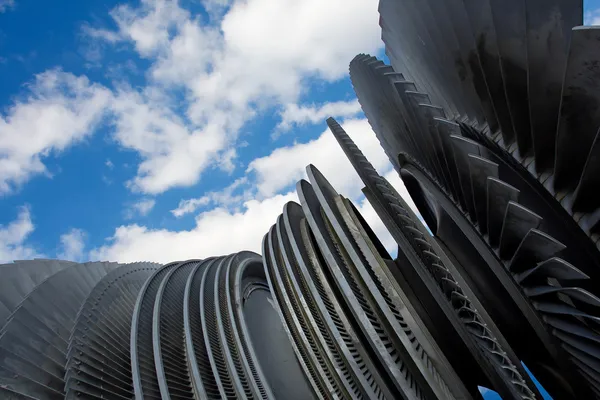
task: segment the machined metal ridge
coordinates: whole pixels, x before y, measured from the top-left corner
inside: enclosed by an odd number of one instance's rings
[[[285,205],[283,216],[286,230],[292,252],[296,275],[301,284],[303,296],[313,300],[315,307],[314,313],[319,313],[334,340],[334,344],[344,356],[356,379],[362,387],[364,395],[369,398],[393,398],[392,393],[388,387],[389,381],[384,380],[382,376],[377,372],[377,368],[354,329],[353,325],[336,297],[323,271],[324,267],[319,259],[318,250],[311,239],[310,229],[305,219],[300,205],[290,202]]]
[[[232,328],[236,333],[235,340],[243,355],[242,361],[248,374],[251,378],[258,397],[265,399],[274,399],[272,391],[257,359],[244,317],[244,313],[243,309],[245,288],[242,286],[243,280],[249,272],[249,266],[252,264],[260,264],[261,277],[252,276],[255,279],[260,279],[262,284],[267,285],[266,279],[262,265],[262,260],[260,256],[254,253],[248,252],[236,253],[227,268],[226,279],[228,310],[231,320]]]
[[[273,294],[272,300],[279,315],[284,329],[288,336],[292,347],[300,365],[305,374],[316,397],[320,399],[326,399],[327,395],[308,361],[307,356],[298,339],[298,334],[296,330],[289,322],[289,316],[281,306],[274,284],[274,278],[271,277],[273,266],[271,262],[271,255],[269,251],[269,233],[263,237],[262,247],[263,261],[266,277]]]
[[[314,235],[321,253],[326,261],[326,265],[333,276],[337,287],[352,313],[353,317],[358,323],[369,344],[376,354],[385,371],[390,377],[398,392],[397,396],[405,398],[422,398],[423,394],[420,387],[415,384],[413,376],[407,369],[398,353],[401,349],[394,348],[384,330],[381,329],[381,324],[371,307],[366,301],[351,276],[345,273],[346,266],[338,245],[335,244],[329,234],[326,222],[323,218],[320,203],[313,188],[307,181],[301,180],[297,185],[297,190],[307,221]]]
[[[72,330],[68,348],[65,377],[65,390],[67,398],[77,397],[77,393],[91,385],[102,392],[112,387],[118,390],[125,390],[129,397],[133,395],[131,376],[131,366],[129,349],[130,341],[131,316],[137,297],[138,292],[146,280],[158,266],[158,264],[146,263],[132,263],[115,268],[102,279],[95,287],[81,307],[75,324]],[[78,378],[83,374],[91,375],[96,381],[84,383]],[[107,312],[108,301],[110,305],[110,312]]]
[[[225,256],[218,259],[211,267],[203,277],[202,285],[200,290],[202,325],[205,334],[204,338],[208,356],[214,373],[218,377],[221,389],[224,394],[224,398],[232,399],[237,398],[247,398],[231,361],[226,359],[228,355],[224,353],[220,336],[218,322],[218,298],[214,299],[218,294],[218,274],[222,265],[230,256]]]
[[[395,315],[399,315],[406,327],[403,327],[416,350],[420,353],[424,363],[431,370],[435,371],[434,379],[441,381],[442,388],[457,398],[471,398],[462,382],[431,335],[422,321],[417,311],[412,305],[409,298],[404,294],[394,278],[393,274],[389,271],[389,267],[362,225],[358,212],[348,200],[339,196],[336,200],[337,207],[341,214],[342,218],[365,260],[374,283],[380,288]]]
[[[431,340],[427,341],[424,335],[414,338],[414,332],[408,330],[405,322],[399,311],[404,305],[391,296],[392,287],[382,282],[383,276],[375,276],[371,266],[351,234],[348,223],[352,223],[347,212],[343,211],[336,202],[337,194],[333,188],[324,177],[313,165],[307,166],[307,172],[326,215],[326,220],[333,229],[337,238],[341,243],[340,249],[345,257],[345,262],[351,275],[358,285],[380,320],[390,339],[396,348],[403,348],[404,361],[411,370],[414,375],[421,375],[418,379],[423,379],[422,386],[428,385],[432,393],[430,397],[445,398],[471,398],[454,372],[452,367],[445,361],[442,353],[434,351]],[[430,354],[436,355],[437,365],[430,362]],[[452,392],[445,380],[452,382],[455,392]]]
[[[52,275],[74,263],[66,261],[62,262],[54,260],[35,259],[27,261],[16,261],[12,264],[8,264],[0,265],[0,274],[3,278],[0,282],[0,328],[3,327],[7,319],[22,300],[42,282]]]
[[[152,331],[154,361],[160,393],[163,400],[168,400],[172,395],[178,398],[193,398],[185,357],[183,351],[183,304],[182,275],[189,274],[190,270],[201,260],[189,260],[171,269],[164,277],[157,291],[153,310]],[[170,328],[175,328],[168,332],[164,332]],[[172,288],[179,283],[179,287]]]
[[[63,393],[64,385],[64,366],[67,341],[81,303],[92,289],[95,282],[102,277],[101,272],[90,277],[90,267],[68,263],[67,267],[47,277],[30,291],[17,305],[0,332],[0,356],[4,371],[11,374],[0,373],[0,384],[24,394],[33,394],[36,388],[35,382],[51,391],[48,395],[53,396],[54,392]],[[54,357],[42,350],[47,343],[52,343],[48,350],[54,353]],[[17,388],[20,382],[26,381],[32,383]],[[96,268],[99,263],[92,263]]]
[[[221,347],[230,371],[239,381],[240,386],[238,390],[243,392],[248,399],[254,399],[259,394],[258,389],[252,379],[249,379],[249,369],[244,368],[241,353],[234,337],[238,334],[233,329],[230,321],[231,316],[228,311],[227,298],[228,287],[226,281],[228,269],[235,256],[231,255],[221,262],[216,273],[214,292],[214,298],[217,320],[217,324],[221,343]]]
[[[295,298],[289,292],[289,288],[284,283],[281,271],[281,266],[282,262],[279,250],[276,246],[278,238],[275,225],[269,230],[268,241],[270,257],[272,264],[272,272],[280,300],[286,307],[288,322],[292,324],[291,329],[296,332],[299,347],[305,352],[305,356],[312,371],[318,378],[327,398],[343,399],[344,394],[338,383],[334,378],[330,367],[325,361],[309,327],[303,317]]]
[[[130,351],[132,374],[133,387],[136,400],[142,400],[148,398],[160,398],[160,391],[156,377],[156,372],[154,368],[154,357],[152,349],[152,315],[156,291],[165,275],[173,268],[177,266],[180,262],[175,262],[166,265],[157,270],[145,283],[139,293],[133,313],[132,317],[130,343]]]
[[[508,369],[521,377],[526,374],[520,364],[514,364],[511,359],[519,360],[512,353],[510,359],[506,353],[510,348],[478,301],[448,258],[435,242],[427,239],[429,235],[407,204],[386,180],[381,177],[335,120],[329,118],[328,123],[334,135],[368,189],[365,194],[400,247],[409,257],[421,279],[434,294],[440,289],[443,299],[434,297],[447,316],[455,315],[450,321],[463,339],[468,341],[472,354],[480,365],[488,365],[484,369],[488,378],[497,385],[509,384],[513,386],[520,381],[511,382],[505,381],[502,365],[506,365]],[[486,329],[485,337],[493,338],[493,340],[481,341],[477,335],[466,327],[473,323]],[[461,303],[468,302],[457,310],[452,303],[454,291],[463,299]],[[521,378],[520,388],[524,388],[525,399],[532,395],[531,389],[527,388]],[[496,361],[486,354],[505,355]],[[459,310],[470,310],[466,318]],[[426,240],[416,244],[415,239]],[[427,244],[421,251],[421,243]],[[462,294],[462,290],[467,290],[467,295]],[[478,323],[483,316],[485,322]],[[454,282],[449,286],[444,282]],[[407,231],[407,227],[415,228]],[[499,365],[497,361],[502,361]]]
[[[286,246],[287,236],[284,238],[285,232],[282,228],[283,222],[283,216],[281,215],[277,218],[276,229],[278,245],[281,256],[280,274],[289,296],[296,306],[298,318],[303,320],[308,329],[318,353],[323,355],[324,363],[332,376],[332,378],[338,386],[343,394],[342,398],[351,398],[356,399],[362,397],[358,387],[349,374],[347,368],[342,362],[334,360],[334,354],[327,343],[331,343],[327,331],[319,329],[322,324],[319,318],[320,325],[317,321],[318,315],[313,313],[305,296],[304,297],[291,269],[291,261],[288,257],[289,251]]]
[[[205,333],[202,329],[200,311],[201,285],[210,266],[218,259],[214,258],[208,258],[198,263],[189,275],[184,292],[183,314],[184,320],[184,324],[185,350],[192,388],[196,398],[206,398],[211,400],[221,399],[220,385],[217,381],[210,364],[204,338]]]

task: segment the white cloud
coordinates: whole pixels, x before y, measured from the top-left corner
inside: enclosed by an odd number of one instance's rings
[[[210,199],[207,195],[199,198],[185,199],[181,200],[178,205],[176,209],[171,210],[171,212],[174,216],[178,218],[195,211],[200,207],[208,205],[210,203]]]
[[[26,240],[34,230],[34,226],[31,217],[30,210],[26,205],[20,208],[17,218],[6,226],[0,225],[0,263],[12,262],[13,260],[26,259],[30,259],[37,256],[40,256],[34,248],[26,244]]]
[[[132,204],[125,209],[125,219],[131,219],[137,216],[143,217],[148,215],[150,211],[154,208],[156,202],[155,199],[145,198]]]
[[[207,8],[222,2],[224,15],[211,14],[211,24],[181,8],[177,1],[159,0],[143,0],[138,7],[118,6],[111,13],[118,30],[84,27],[84,32],[90,37],[112,43],[120,42],[131,43],[140,56],[149,59],[148,85],[142,89],[120,88],[112,108],[115,114],[116,141],[124,147],[138,152],[142,158],[137,175],[129,184],[130,189],[150,194],[157,194],[174,187],[190,186],[198,182],[203,171],[214,165],[230,173],[235,167],[235,148],[240,128],[266,107],[297,103],[307,79],[313,78],[334,81],[346,76],[348,63],[358,51],[376,52],[380,47],[376,0],[294,1],[249,0],[233,2],[207,1]],[[185,102],[172,104],[169,94],[174,90],[183,90]]]
[[[164,229],[153,229],[136,224],[119,226],[115,231],[114,235],[107,239],[107,243],[91,252],[90,258],[96,260],[112,260],[122,262],[132,262],[140,259],[159,262],[197,258],[226,254],[243,250],[249,250],[261,253],[260,247],[263,236],[281,213],[285,204],[290,201],[298,202],[297,194],[294,190],[287,193],[274,195],[260,200],[253,199],[244,201],[239,209],[230,210],[225,207],[217,207],[197,215],[194,229],[181,231],[171,231]],[[359,211],[390,253],[395,254],[397,245],[369,203],[362,197],[358,197],[355,202]],[[193,203],[201,199],[192,199],[181,203],[175,212],[182,213],[193,212],[198,205]],[[392,171],[386,176],[401,194],[404,188],[399,179],[394,179]]]
[[[29,86],[29,94],[27,98],[15,102],[7,111],[5,115],[0,114],[0,194],[9,193],[28,180],[34,175],[48,172],[41,159],[51,154],[60,152],[89,135],[100,121],[111,96],[110,91],[89,81],[86,77],[80,77],[55,69],[36,75],[34,81]]]
[[[362,111],[357,99],[349,101],[342,101],[330,102],[319,105],[308,105],[286,104],[284,108],[281,112],[281,121],[277,126],[276,133],[290,130],[294,125],[298,125],[324,123],[328,117],[343,118],[352,117]]]
[[[244,202],[241,210],[232,212],[220,207],[200,214],[196,219],[196,224],[193,229],[175,232],[162,229],[155,230],[135,224],[118,227],[105,245],[91,251],[91,259],[114,260],[121,262],[130,262],[144,260],[163,262],[227,254],[244,249],[259,252],[262,238],[281,212],[285,203],[289,201],[298,201],[294,191],[262,200],[251,200]]]
[[[160,99],[151,98],[147,93],[141,94],[131,90],[121,90],[116,96],[112,107],[116,117],[114,121],[115,129],[115,138],[121,146],[137,151],[142,158],[137,176],[127,184],[132,190],[155,195],[175,186],[189,186],[196,183],[202,170],[208,166],[225,146],[225,138],[222,131],[228,128],[226,120],[215,115],[212,121],[201,129],[195,129],[188,126],[182,118],[174,112]]]
[[[58,259],[80,262],[85,261],[85,242],[87,238],[86,232],[80,229],[72,228],[69,232],[60,236],[60,240],[61,244],[59,253],[57,255]]]
[[[310,163],[315,165],[328,179],[339,192],[352,199],[356,199],[360,194],[362,184],[350,163],[330,131],[326,129],[317,139],[306,143],[298,143],[292,146],[278,148],[268,155],[254,160],[249,164],[248,171],[255,174],[258,193],[263,196],[270,196],[294,184],[298,180],[305,177],[305,166]],[[390,168],[388,159],[366,119],[344,121],[343,127],[377,170],[385,172]]]
[[[211,15],[210,23],[182,8],[177,0],[142,0],[137,6],[121,5],[110,11],[116,30],[84,25],[81,30],[96,52],[105,47],[96,44],[117,45],[130,44],[140,56],[149,60],[146,87],[132,88],[117,82],[114,91],[80,77],[57,70],[50,70],[36,76],[27,99],[14,104],[4,116],[0,113],[0,193],[8,193],[35,174],[46,172],[42,159],[53,152],[60,152],[91,133],[104,115],[110,114],[115,140],[122,147],[136,151],[142,157],[136,175],[128,184],[129,189],[147,194],[158,194],[175,187],[187,187],[197,183],[206,168],[217,167],[231,173],[236,166],[238,132],[245,123],[267,107],[298,103],[308,79],[316,78],[331,82],[346,76],[348,61],[359,51],[377,52],[380,45],[376,0],[307,0],[300,2],[292,0],[205,1],[207,8],[216,7],[224,12]],[[288,109],[289,123],[315,120],[329,108],[331,114],[349,115],[342,103],[320,110]],[[184,101],[171,95],[177,90],[184,94]]]
[[[592,25],[596,26],[600,25],[600,9],[596,9],[594,10],[589,10],[585,12],[584,17],[584,25]]]
[[[16,5],[15,1],[13,0],[0,0],[0,13],[2,13],[14,8]]]
[[[210,192],[199,198],[185,199],[181,200],[176,209],[171,210],[171,213],[178,218],[189,213],[195,212],[198,208],[210,205],[211,204],[220,207],[229,207],[241,204],[245,200],[249,200],[251,196],[250,189],[247,189],[241,193],[235,193],[241,188],[248,183],[248,179],[245,176],[236,180],[231,184],[222,190]]]
[[[97,36],[113,41],[122,40],[129,40],[135,43],[136,49],[142,56],[150,56],[163,47],[168,45],[170,37],[169,30],[176,29],[178,25],[186,21],[190,17],[188,12],[179,6],[178,1],[164,0],[141,0],[139,7],[135,8],[125,5],[121,5],[116,7],[111,11],[111,15],[118,27],[118,33],[109,31],[95,30]]]
[[[114,166],[113,162],[109,159],[108,158],[105,162],[105,166],[110,169],[113,169],[114,167]]]
[[[331,133],[327,131],[314,141],[278,149],[267,156],[250,162],[249,170],[255,173],[238,180],[221,191],[209,193],[199,198],[182,200],[171,213],[177,217],[197,211],[201,207],[213,205],[212,209],[200,212],[196,217],[194,229],[182,231],[157,230],[135,224],[120,226],[106,244],[92,251],[92,258],[125,261],[140,259],[164,262],[176,259],[199,258],[247,249],[259,252],[262,238],[281,212],[286,201],[298,201],[293,185],[304,176],[305,167],[309,162],[317,166],[338,192],[352,200],[382,242],[391,253],[395,254],[397,246],[380,219],[361,193],[362,184]],[[398,174],[392,169],[368,124],[365,120],[348,120],[342,125],[378,170],[386,171],[384,176],[408,202],[410,206],[414,207]]]

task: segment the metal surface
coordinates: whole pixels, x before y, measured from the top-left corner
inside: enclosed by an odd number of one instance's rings
[[[289,201],[262,240],[262,256],[246,251],[223,256],[160,264],[144,262],[128,264],[101,262],[78,263],[43,259],[0,265],[0,397],[4,399],[399,399],[412,400],[481,399],[480,385],[496,390],[504,399],[541,399],[541,395],[523,363],[556,399],[600,399],[600,229],[600,110],[599,27],[582,27],[582,0],[379,0],[380,23],[390,65],[363,53],[350,62],[350,77],[361,106],[382,147],[418,208],[419,215],[373,167],[339,124],[330,117],[327,124],[365,186],[363,192],[398,248],[394,259],[354,204],[337,192],[313,164],[306,168],[308,179],[297,182],[299,204]]]
[[[143,398],[148,399],[218,399],[231,392],[233,398],[275,398],[268,379],[273,378],[281,398],[281,388],[295,388],[300,399],[311,398],[310,392],[291,350],[286,351],[286,341],[279,339],[279,347],[286,360],[268,377],[259,363],[269,360],[268,352],[272,351],[263,341],[266,332],[281,331],[282,326],[275,310],[251,309],[255,317],[267,323],[249,330],[246,301],[263,305],[271,299],[260,256],[250,252],[241,252],[230,256],[173,263],[163,266],[151,263],[77,263],[48,260],[21,261],[1,266],[15,290],[4,290],[3,304],[12,311],[0,333],[0,395],[8,399],[108,398],[113,399]],[[240,382],[238,388],[227,384],[234,381]],[[265,314],[270,318],[258,317],[256,313]]]
[[[600,200],[596,188],[598,181],[598,49],[598,27],[582,27],[582,1],[492,0],[443,2],[449,13],[430,12],[443,6],[441,1],[380,0],[382,37],[395,73],[412,78],[413,89],[390,83],[370,67],[376,60],[361,54],[350,63],[350,75],[363,110],[385,151],[401,177],[443,252],[453,259],[460,285],[496,323],[517,358],[523,360],[555,398],[587,398],[599,396],[600,362],[597,337],[600,254],[598,250],[600,230]],[[479,88],[484,81],[487,90],[474,90],[457,89],[451,77],[454,72]],[[468,72],[456,57],[448,57],[458,46],[471,56]],[[375,105],[390,88],[405,91],[383,107]],[[377,188],[368,187],[369,201],[377,201],[378,215],[391,218],[377,197]],[[429,92],[432,104],[405,101],[417,88],[422,99]],[[482,120],[470,105],[478,102],[485,111],[491,102],[495,114],[484,111]],[[406,21],[420,15],[423,26]],[[359,174],[366,166],[354,164]],[[419,135],[420,146],[411,145]]]

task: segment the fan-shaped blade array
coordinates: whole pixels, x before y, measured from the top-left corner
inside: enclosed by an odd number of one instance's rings
[[[555,398],[586,398],[599,395],[600,369],[597,346],[600,253],[597,248],[598,222],[597,168],[598,96],[598,48],[598,27],[582,27],[582,1],[490,0],[481,1],[381,0],[379,7],[383,39],[392,68],[373,57],[359,54],[350,64],[351,79],[363,109],[384,150],[400,175],[439,245],[452,260],[455,278],[477,308],[498,324],[495,334],[504,337],[512,355],[525,362]],[[402,225],[387,206],[382,184],[375,186],[363,160],[353,163],[368,189],[368,196],[387,225]],[[329,125],[344,148],[349,140],[334,120]],[[388,227],[401,247],[400,229]],[[356,149],[344,149],[350,158]]]
[[[144,399],[200,399],[241,398],[254,399],[283,398],[285,393],[293,390],[297,393],[287,398],[311,398],[311,388],[305,383],[275,309],[269,303],[271,298],[260,256],[250,252],[242,252],[223,257],[170,263],[164,266],[151,263],[120,264],[95,262],[83,264],[52,260],[21,261],[0,266],[3,273],[1,303],[8,313],[0,335],[0,397],[10,399],[34,398],[45,399],[75,398]],[[270,344],[276,345],[279,357],[270,356]],[[265,364],[268,377],[260,367]],[[277,368],[268,364],[272,359]]]
[[[366,117],[420,212],[419,217],[386,179],[379,175],[341,126],[332,117],[326,122],[364,184],[363,192],[399,248],[394,259],[350,200],[337,193],[315,166],[307,166],[308,180],[297,182],[298,203],[288,202],[262,241],[262,256],[249,252],[166,264],[90,262],[84,264],[43,259],[0,265],[0,398],[5,399],[397,399],[414,400],[480,399],[479,386],[491,387],[505,399],[538,399],[542,397],[522,361],[555,399],[600,399],[600,196],[596,193],[600,182],[600,27],[582,27],[582,0],[380,0],[382,36],[391,65],[363,53],[350,62],[350,77]]]

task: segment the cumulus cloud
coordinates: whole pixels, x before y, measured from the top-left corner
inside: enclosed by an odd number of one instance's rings
[[[5,263],[20,259],[30,259],[41,255],[31,246],[27,245],[26,241],[29,236],[34,230],[34,225],[32,221],[30,211],[27,206],[22,206],[19,210],[18,217],[7,225],[0,225],[0,262]]]
[[[135,224],[121,226],[116,229],[114,235],[108,239],[108,243],[92,251],[91,258],[96,259],[116,260],[122,262],[131,262],[141,260],[147,260],[159,262],[167,262],[180,259],[200,258],[231,253],[244,249],[260,252],[260,248],[262,237],[269,229],[282,209],[284,204],[289,201],[298,201],[295,192],[291,192],[262,200],[251,200],[244,202],[241,210],[233,212],[221,207],[216,208],[198,215],[194,229],[174,232],[163,229],[153,229]]]
[[[210,23],[182,8],[177,1],[159,0],[143,0],[138,7],[123,5],[111,11],[117,30],[85,27],[87,35],[111,43],[119,42],[130,43],[139,55],[150,60],[147,85],[144,89],[121,88],[115,96],[115,138],[124,147],[138,152],[143,157],[137,175],[129,184],[130,188],[144,193],[157,194],[174,187],[190,186],[196,183],[206,168],[216,166],[230,173],[235,167],[235,146],[239,131],[245,123],[266,107],[296,103],[303,92],[303,83],[311,77],[333,82],[346,74],[348,61],[359,51],[376,51],[381,47],[375,0],[330,1],[308,0],[302,2],[253,0],[230,3],[210,1],[205,5],[222,5],[224,14]],[[182,113],[172,111],[176,106],[170,103],[169,92],[176,89],[184,90],[185,102]],[[334,19],[328,17],[334,12],[339,16]]]
[[[286,104],[284,108],[281,112],[281,122],[277,125],[275,133],[287,131],[296,125],[312,124],[323,123],[328,117],[343,118],[352,117],[362,111],[357,99],[349,101],[343,101],[329,102],[319,105],[308,105]]]
[[[127,184],[134,191],[152,194],[160,193],[177,186],[189,186],[196,183],[202,170],[207,167],[219,151],[224,148],[226,141],[223,131],[229,128],[225,118],[219,119],[216,114],[213,120],[202,128],[195,129],[186,124],[184,120],[160,99],[152,99],[148,96],[131,90],[123,90],[116,95],[113,104],[113,110],[116,116],[113,122],[115,127],[115,138],[121,146],[137,151],[142,158],[136,177]]]
[[[171,213],[178,218],[190,213],[195,212],[198,208],[210,205],[213,205],[221,207],[229,207],[241,204],[244,200],[248,200],[251,196],[251,189],[246,188],[246,190],[240,192],[248,182],[248,180],[245,176],[236,180],[221,191],[212,191],[199,198],[186,199],[182,199],[179,203],[176,209],[171,210]]]
[[[100,121],[111,98],[111,92],[104,87],[92,83],[85,77],[75,75],[55,69],[37,75],[28,87],[28,93],[26,97],[15,102],[4,115],[0,112],[0,194],[10,193],[34,175],[47,172],[42,159],[50,155],[59,153],[91,134]]]
[[[92,250],[90,257],[96,260],[111,260],[123,262],[130,262],[141,260],[164,262],[194,258],[200,258],[236,252],[244,249],[260,253],[261,240],[282,211],[285,204],[290,201],[298,202],[297,193],[293,191],[258,200],[254,199],[245,201],[239,210],[230,210],[224,207],[217,207],[197,215],[193,229],[180,231],[171,231],[164,229],[153,229],[136,224],[119,226],[103,246]],[[355,204],[377,236],[391,253],[395,253],[396,244],[387,230],[369,203],[363,198],[359,198]],[[397,190],[402,191],[403,186],[396,186]],[[397,180],[390,181],[397,185]],[[181,203],[179,209],[183,208]]]
[[[145,85],[134,88],[117,81],[113,90],[90,81],[56,69],[38,75],[30,86],[29,97],[14,104],[5,115],[0,115],[0,192],[7,193],[36,174],[46,172],[42,159],[53,152],[60,152],[91,133],[104,115],[109,114],[114,139],[121,147],[138,152],[141,158],[136,176],[127,183],[131,190],[147,194],[158,194],[175,187],[186,187],[196,184],[207,167],[216,167],[232,173],[236,165],[236,146],[240,129],[266,107],[280,107],[284,104],[297,104],[304,92],[307,80],[316,78],[326,82],[335,81],[347,75],[347,64],[358,51],[376,52],[381,47],[376,0],[301,0],[204,1],[206,8],[219,8],[222,12],[211,15],[210,20],[186,10],[175,0],[143,0],[136,5],[119,5],[110,12],[115,28],[84,25],[82,29],[85,39],[100,45],[96,49],[117,45],[122,49],[128,46],[148,62]],[[315,109],[287,106],[282,125],[314,121],[327,112],[334,115],[351,115],[357,103],[346,105],[341,102]]]
[[[305,176],[305,165],[312,162],[342,195],[351,199],[388,250],[395,254],[396,245],[374,210],[361,193],[362,184],[331,133],[326,131],[316,140],[278,149],[265,157],[250,162],[249,174],[220,191],[206,194],[202,197],[182,200],[171,213],[177,217],[203,210],[196,215],[194,228],[182,231],[171,231],[164,229],[153,229],[136,224],[119,226],[105,244],[92,252],[92,258],[125,261],[140,259],[164,262],[176,259],[182,259],[229,253],[245,249],[259,252],[262,238],[281,212],[285,203],[289,201],[298,201],[294,183]],[[391,168],[366,120],[350,120],[343,123],[344,128],[354,139],[377,169],[383,171],[384,175],[402,196],[408,199],[408,194],[398,174]],[[413,203],[409,201],[410,206],[417,210]]]
[[[125,219],[132,219],[138,216],[142,217],[147,216],[154,207],[156,203],[155,199],[144,198],[128,206],[125,210]]]
[[[85,261],[85,242],[87,238],[87,233],[80,229],[72,228],[70,231],[60,236],[60,249],[57,255],[58,259],[80,262]]]
[[[239,163],[236,158],[241,146],[238,135],[245,124],[267,109],[282,109],[280,129],[285,130],[296,124],[315,123],[326,116],[353,117],[360,111],[356,101],[301,105],[313,80],[332,83],[346,76],[348,63],[358,51],[376,53],[381,47],[376,0],[280,0],[247,0],[243,1],[203,0],[210,18],[185,10],[177,0],[142,0],[135,5],[119,5],[111,11],[113,28],[87,25],[82,28],[87,40],[97,41],[99,50],[117,46],[119,50],[130,48],[148,65],[143,86],[132,87],[117,80],[110,89],[90,82],[85,78],[54,70],[37,76],[27,100],[14,104],[0,122],[0,191],[8,192],[34,174],[46,172],[42,159],[52,153],[58,153],[90,134],[105,115],[109,115],[110,135],[120,147],[136,152],[140,158],[136,175],[126,183],[130,190],[147,195],[155,195],[176,187],[188,187],[196,184],[207,169],[218,168],[231,173]],[[209,192],[198,198],[182,200],[172,214],[179,217],[202,209],[192,230],[176,232],[133,224],[118,227],[104,245],[92,250],[92,257],[125,261],[145,259],[161,261],[236,251],[245,248],[258,251],[262,236],[281,211],[284,203],[296,198],[292,189],[295,182],[304,176],[304,165],[313,163],[324,172],[338,190],[358,203],[366,214],[372,214],[360,194],[360,183],[331,134],[325,133],[315,140],[279,149],[250,163],[247,177],[219,191]],[[365,120],[348,120],[345,126],[376,167],[389,170],[385,157]],[[154,199],[145,198],[128,208],[132,215],[142,215],[154,207]],[[17,150],[5,143],[17,143],[20,132],[31,132],[32,140]],[[47,114],[56,119],[39,119]]]

